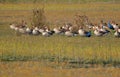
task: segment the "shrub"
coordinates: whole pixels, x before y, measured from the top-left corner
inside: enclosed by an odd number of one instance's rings
[[[40,8],[38,9],[33,9],[32,22],[33,27],[34,26],[41,27],[45,25],[46,23],[46,18],[44,10],[44,8]]]

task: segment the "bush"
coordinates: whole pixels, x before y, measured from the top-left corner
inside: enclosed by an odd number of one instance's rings
[[[44,10],[44,8],[39,8],[41,9],[35,9],[33,10],[32,23],[33,26],[41,27],[45,25],[46,23],[46,17],[44,13],[45,13]]]

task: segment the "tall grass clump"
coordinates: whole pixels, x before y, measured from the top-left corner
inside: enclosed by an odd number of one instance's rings
[[[79,26],[84,27],[85,27],[85,24],[88,24],[89,20],[88,22],[88,17],[85,15],[75,15],[75,23],[79,28]]]
[[[33,9],[32,21],[32,25],[35,26],[41,27],[45,25],[46,23],[46,18],[44,8],[41,8],[37,9]]]

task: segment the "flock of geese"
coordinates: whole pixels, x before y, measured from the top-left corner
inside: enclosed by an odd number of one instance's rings
[[[102,21],[100,21],[100,24],[93,24],[95,25],[91,24],[87,24],[85,27],[85,28],[83,26],[79,26],[77,30],[74,31],[73,28],[74,27],[70,24],[69,23],[64,25],[65,26],[58,27],[54,27],[56,28],[50,29],[50,28],[46,26],[40,27],[34,26],[30,28],[31,27],[28,27],[26,22],[24,21],[23,20],[21,24],[14,24],[16,23],[10,24],[10,28],[13,30],[18,32],[22,34],[35,35],[40,35],[48,37],[51,36],[55,34],[68,36],[69,37],[76,36],[91,37],[92,34],[94,34],[96,36],[104,36],[110,33],[112,32],[110,31],[114,32],[114,36],[116,37],[120,37],[120,27],[119,25],[114,22],[116,21],[110,21],[112,22],[105,23]],[[88,29],[87,31],[86,29],[87,27]],[[93,33],[91,33],[92,31]]]

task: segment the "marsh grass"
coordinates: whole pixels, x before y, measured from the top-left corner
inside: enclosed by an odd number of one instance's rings
[[[46,23],[46,18],[45,14],[44,7],[42,8],[37,8],[33,9],[32,22],[31,20],[32,24],[31,22],[32,26],[43,27]]]
[[[9,23],[13,22],[18,20],[25,19],[29,22],[29,16],[31,16],[32,11],[29,11],[33,8],[33,4],[0,4],[0,10],[1,8],[0,17],[0,45],[0,60],[3,61],[40,61],[53,62],[55,66],[55,67],[64,65],[66,68],[75,67],[73,68],[82,67],[88,67],[92,64],[93,65],[100,65],[98,64],[105,66],[109,64],[112,66],[119,66],[120,64],[120,46],[119,48],[120,43],[120,39],[113,36],[113,33],[108,35],[109,36],[97,37],[93,36],[89,38],[81,37],[80,36],[74,37],[68,37],[61,35],[62,36],[56,35],[54,35],[50,37],[36,36],[22,35],[16,36],[15,32],[9,28]],[[46,5],[45,9],[47,13],[45,14],[49,17],[47,17],[50,22],[55,22],[56,20],[60,20],[64,19],[70,21],[71,21],[76,12],[82,14],[85,12],[91,21],[95,23],[99,23],[99,20],[103,19],[107,21],[111,19],[118,21],[120,20],[120,16],[119,15],[120,11],[119,8],[119,4],[109,4],[111,5],[105,4],[101,4],[97,3],[99,4],[80,4],[82,5],[76,4],[70,4],[72,5],[66,4],[50,4]],[[54,25],[49,26],[53,28]]]
[[[0,49],[2,50],[1,57],[1,61],[41,61],[46,60],[50,62],[60,62],[58,63],[66,62],[69,64],[79,65],[82,64],[101,64],[105,65],[110,64],[115,66],[120,64],[120,59],[119,54],[120,56],[119,50],[120,48],[118,47],[119,43],[119,39],[115,38],[111,36],[110,38],[108,37],[93,37],[89,38],[79,37],[71,37],[59,36],[55,35],[51,37],[45,38],[47,37],[39,36],[26,36],[22,35],[22,36],[7,37],[3,39],[4,38],[0,38],[1,42]]]

